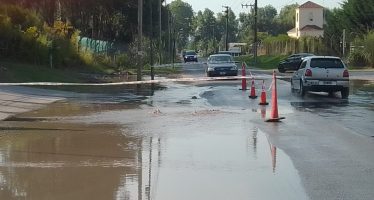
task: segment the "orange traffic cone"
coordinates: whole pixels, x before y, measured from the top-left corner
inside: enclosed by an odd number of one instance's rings
[[[246,78],[243,78],[246,76],[246,72],[245,65],[246,64],[242,63],[242,78],[243,76],[242,81],[242,89],[240,90],[247,90],[247,85]]]
[[[270,119],[266,120],[266,122],[280,122],[281,119],[286,119],[283,117],[279,117],[278,114],[277,96],[277,89],[276,78],[275,71],[273,71],[273,80],[272,91],[272,95],[271,108]]]
[[[255,93],[255,82],[253,77],[252,80],[250,95],[249,98],[253,99],[257,98],[256,94]]]
[[[266,101],[266,93],[265,84],[265,80],[263,80],[262,90],[261,95],[261,99],[259,105],[268,105],[268,103]]]

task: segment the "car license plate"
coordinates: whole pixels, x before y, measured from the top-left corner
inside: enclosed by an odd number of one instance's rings
[[[336,85],[336,82],[334,81],[320,81],[319,84],[322,85]]]
[[[226,75],[226,72],[220,72],[220,75]]]

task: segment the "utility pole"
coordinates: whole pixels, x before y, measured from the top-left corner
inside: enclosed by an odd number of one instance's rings
[[[172,56],[170,55],[172,55],[171,50],[172,52],[171,48],[172,50],[171,38],[172,30],[171,32],[172,20],[172,16],[170,11],[168,8],[168,47],[169,59],[169,63],[171,63]]]
[[[172,66],[174,70],[175,59],[176,49],[176,27],[174,24],[173,29],[173,40],[172,55]],[[173,16],[173,24],[175,23],[175,19]]]
[[[150,12],[150,58],[151,74],[151,80],[154,80],[154,59],[153,42],[153,35],[154,37],[153,30],[153,0],[149,0]]]
[[[257,51],[258,45],[257,28],[257,11],[258,9],[257,4],[257,0],[255,0],[255,4],[242,4],[242,8],[244,7],[248,8],[249,7],[254,7],[254,36],[253,49],[254,61],[255,66],[257,62]]]
[[[162,0],[159,0],[159,64],[163,63],[162,62]]]
[[[346,43],[346,29],[343,29],[342,44],[342,51],[343,57],[345,57]]]
[[[137,81],[141,81],[142,77],[142,69],[143,61],[142,59],[143,55],[142,46],[143,28],[143,0],[138,0],[138,53],[138,62],[137,77]]]
[[[255,0],[254,9],[254,45],[255,43],[254,52],[254,62],[256,66],[257,62],[257,55],[258,45],[257,28],[257,23],[258,11],[257,13],[258,9],[257,0]]]
[[[226,14],[226,29],[225,44],[225,48],[227,52],[228,50],[228,28],[229,12],[229,7],[227,6],[221,6],[227,10],[223,12],[227,13]]]
[[[212,38],[213,36],[213,43],[214,53],[216,53],[216,44],[215,29],[215,24],[211,25],[210,25],[213,29],[212,34],[213,32]]]

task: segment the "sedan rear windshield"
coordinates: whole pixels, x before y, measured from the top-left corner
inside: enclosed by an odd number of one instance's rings
[[[192,51],[188,51],[184,54],[187,55],[196,55],[196,52]]]
[[[311,62],[310,66],[313,68],[344,68],[344,66],[341,60],[340,59],[330,58],[315,58],[311,60]]]
[[[228,63],[233,62],[232,57],[230,56],[213,56],[209,58],[209,62],[212,63]]]

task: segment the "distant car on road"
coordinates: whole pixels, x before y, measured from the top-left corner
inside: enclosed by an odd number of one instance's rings
[[[208,77],[215,76],[237,76],[238,72],[238,69],[236,65],[232,56],[227,54],[214,54],[210,56],[209,57],[207,61],[206,73]]]
[[[279,63],[278,67],[278,71],[282,73],[286,72],[286,71],[290,70],[294,71],[298,69],[299,66],[302,61],[303,58],[310,56],[314,56],[314,54],[306,53],[301,53],[297,54],[294,54],[290,56],[284,60]]]
[[[349,73],[347,68],[341,59],[337,57],[325,56],[314,56],[310,57],[304,58],[297,71],[293,75],[291,79],[291,91],[298,91],[301,96],[305,95],[307,91],[323,92],[327,92],[331,95],[336,92],[340,91],[342,98],[346,99],[349,95]]]
[[[185,51],[183,55],[184,62],[198,62],[198,60],[197,53],[195,51],[187,50],[189,51]]]

